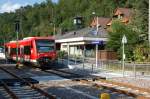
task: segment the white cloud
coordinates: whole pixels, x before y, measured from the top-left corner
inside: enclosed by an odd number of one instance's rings
[[[13,12],[17,9],[21,7],[21,5],[16,3],[17,4],[14,4],[10,2],[7,2],[1,6],[0,9],[0,13],[9,12]]]

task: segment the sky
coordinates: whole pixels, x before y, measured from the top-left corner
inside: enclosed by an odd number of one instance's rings
[[[32,5],[36,3],[40,3],[46,0],[0,0],[0,13],[9,12],[13,12],[17,9],[21,7],[21,6]],[[57,0],[51,0],[56,3],[59,1]]]

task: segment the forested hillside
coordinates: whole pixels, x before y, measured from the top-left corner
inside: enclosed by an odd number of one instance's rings
[[[50,0],[48,0],[40,4],[34,4],[33,6],[27,5],[29,6],[22,7],[14,12],[8,13],[4,13],[0,14],[0,38],[1,40],[5,38],[6,40],[7,41],[15,39],[16,36],[15,31],[15,26],[14,24],[15,20],[20,20],[20,27],[19,37],[20,39],[27,36],[41,36],[52,35],[53,31],[54,23],[56,27],[56,31],[58,31],[61,29],[67,31],[74,29],[73,24],[73,17],[78,16],[83,16],[84,18],[84,26],[88,26],[90,21],[91,21],[93,10],[98,16],[107,17],[112,17],[112,14],[114,10],[118,7],[126,7],[131,8],[135,11],[134,15],[133,26],[139,29],[141,33],[145,33],[145,35],[148,31],[148,0],[61,0],[57,3],[54,3]]]

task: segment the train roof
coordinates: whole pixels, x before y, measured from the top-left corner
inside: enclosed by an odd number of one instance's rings
[[[20,40],[17,42],[22,43],[27,43],[25,44],[30,43],[31,43],[32,40],[41,39],[50,39],[54,40],[54,37],[25,37],[27,38],[23,38],[23,40]],[[15,46],[17,41],[11,41],[5,44],[6,45],[10,46],[9,45]]]
[[[54,37],[25,37],[27,38],[23,38],[23,40],[27,40],[40,39],[54,39]]]

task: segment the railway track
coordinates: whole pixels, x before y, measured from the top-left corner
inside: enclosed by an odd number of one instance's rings
[[[16,99],[56,99],[56,96],[52,95],[53,94],[48,93],[40,88],[37,84],[33,84],[26,80],[27,79],[22,78],[15,74],[2,67],[0,67],[0,69],[4,71],[13,77],[21,81],[27,85],[25,86],[21,86],[21,84],[19,83],[17,83],[13,86],[8,86],[5,82],[1,80],[0,82],[3,87],[0,87],[0,90],[2,94],[4,94],[5,97],[6,95],[6,99],[11,99],[9,98]]]
[[[83,75],[75,74],[76,73],[67,72],[55,69],[51,69],[53,70],[44,70],[44,72],[51,73],[61,77],[69,79],[81,78],[85,77]]]
[[[150,99],[149,97],[145,97],[144,94],[141,94],[144,93],[146,93],[150,91],[148,90],[147,92],[147,89],[135,87],[136,86],[131,86],[128,84],[124,84],[115,82],[109,81],[102,77],[92,76],[90,78],[90,75],[87,76],[83,75],[70,72],[62,70],[54,69],[52,70],[44,71],[47,72],[52,73],[64,78],[71,79],[73,80],[71,81],[75,81],[88,84],[93,84],[93,87],[102,88],[110,90],[113,92],[118,92],[116,93],[124,94],[128,96],[130,96],[136,99]],[[142,92],[140,93],[137,93],[136,91]]]
[[[59,76],[65,78],[74,80],[77,79],[75,80],[80,79],[91,79],[92,77],[93,80],[100,79],[107,79],[105,77],[101,77],[92,75],[83,75],[71,72],[63,70],[57,69],[53,69],[49,70],[44,70],[44,72],[51,73]]]
[[[61,77],[69,79],[74,82],[77,83],[75,82],[83,83],[89,85],[91,84],[92,85],[91,88],[97,88],[99,90],[100,88],[110,90],[112,92],[125,95],[125,96],[132,97],[131,99],[150,99],[143,96],[142,95],[140,96],[137,94],[127,90],[124,90],[123,87],[128,87],[126,86],[121,84],[108,81],[103,78],[95,76],[86,75],[78,74],[68,71],[57,69],[52,69],[50,70],[42,70],[45,72],[53,74],[58,76]],[[4,95],[8,97],[5,99],[9,99],[9,97],[14,98],[12,99],[28,99],[32,98],[37,99],[55,99],[56,97],[54,95],[50,94],[49,96],[43,94],[43,92],[40,92],[36,89],[38,88],[32,88],[33,86],[37,87],[41,90],[39,86],[34,84],[28,84],[26,81],[22,80],[29,86],[20,86],[19,84],[14,86],[8,86],[5,82],[1,82],[3,85],[3,87],[0,87],[0,93],[1,91]],[[74,90],[75,89],[73,88],[67,87],[66,89],[70,90],[67,88],[73,89],[72,91],[75,91],[76,94],[77,90],[81,95],[82,90],[81,92],[80,89]],[[55,93],[54,94],[52,90],[50,93],[52,93],[59,97],[59,94]],[[8,71],[10,75],[11,72],[5,69],[4,71],[6,72]],[[19,79],[18,77],[14,76],[12,77]],[[129,99],[127,98],[121,98],[124,99]],[[64,87],[66,86],[61,85]],[[4,69],[3,67],[2,71]],[[121,87],[120,88],[120,89],[117,88]],[[134,89],[133,86],[132,88]],[[83,93],[85,96],[84,92]],[[7,95],[6,93],[7,91]],[[46,94],[48,94],[47,92]],[[6,88],[7,87],[9,88]],[[44,93],[45,94],[45,91]],[[16,97],[17,95],[17,98]]]

